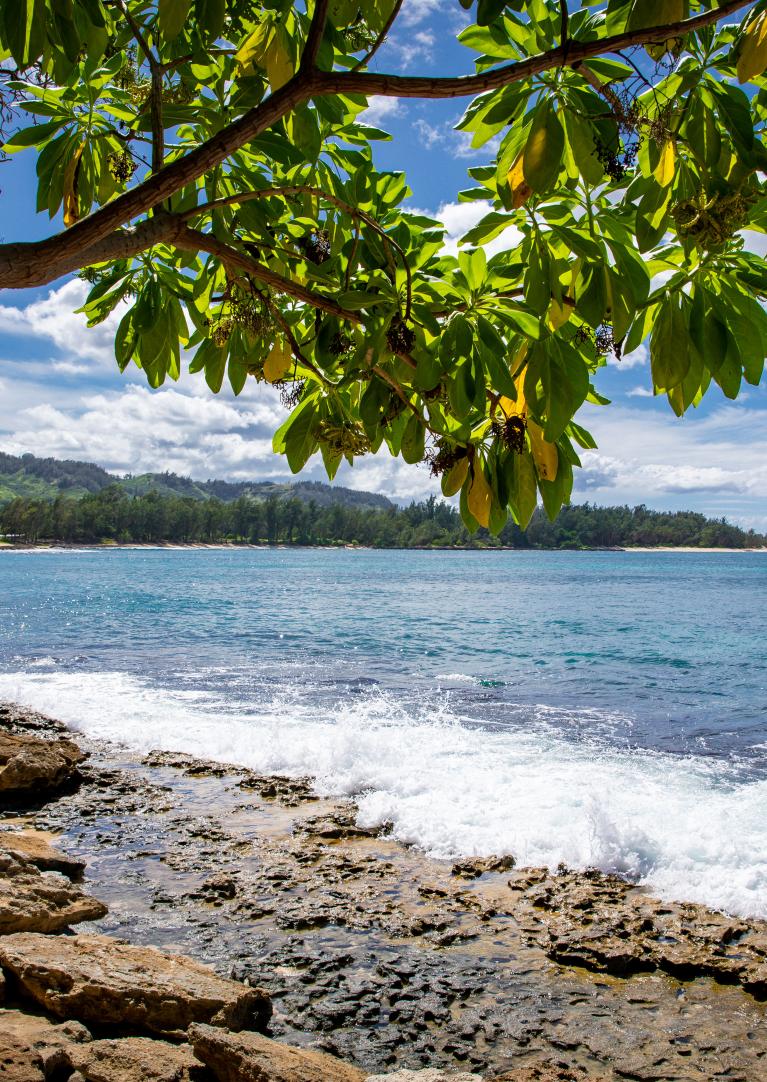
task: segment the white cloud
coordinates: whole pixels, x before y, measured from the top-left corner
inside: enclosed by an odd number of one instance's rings
[[[649,350],[646,343],[642,343],[634,350],[630,354],[625,354],[618,358],[610,352],[608,359],[608,365],[623,369],[629,369],[647,366],[649,359]]]
[[[599,451],[583,453],[584,471],[576,471],[576,498],[590,498],[598,502],[647,503],[666,506],[692,506],[711,514],[725,514],[739,521],[750,521],[767,498],[767,461],[762,453],[767,432],[767,411],[727,403],[705,417],[692,413],[679,420],[669,412],[625,407],[586,407],[581,421],[595,434]]]
[[[369,99],[368,107],[358,116],[360,122],[373,126],[385,125],[388,120],[402,114],[400,99],[392,97],[380,96],[374,96]]]
[[[0,332],[18,336],[45,339],[51,342],[70,358],[114,364],[113,344],[115,331],[122,315],[120,309],[110,315],[105,322],[93,328],[88,328],[84,314],[77,314],[75,310],[83,304],[89,289],[87,283],[78,279],[72,279],[50,292],[40,300],[36,300],[23,307],[0,305]]]
[[[626,392],[627,397],[651,398],[655,397],[653,390],[645,386],[639,385]]]
[[[491,209],[490,202],[472,202],[468,203],[450,202],[441,205],[436,212],[426,212],[443,223],[447,231],[445,250],[446,254],[455,255],[459,249],[459,241],[465,234],[482,220]],[[523,238],[515,226],[511,226],[498,237],[483,246],[488,256],[514,248]]]
[[[471,147],[472,133],[455,130],[454,122],[450,120],[433,125],[421,117],[414,121],[413,126],[421,144],[427,150],[438,148],[448,153],[455,159],[475,159],[480,158],[484,161],[489,161],[496,155],[500,144],[500,136],[490,140],[481,148]]]

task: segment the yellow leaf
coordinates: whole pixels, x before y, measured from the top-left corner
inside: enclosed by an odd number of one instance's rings
[[[469,465],[469,461],[468,457],[463,457],[456,462],[446,474],[444,474],[441,483],[443,494],[447,497],[455,495],[462,487],[467,477]]]
[[[664,144],[661,150],[660,159],[654,171],[655,178],[662,187],[667,187],[673,179],[675,173],[676,157],[676,147],[674,139],[669,139]]]
[[[78,203],[77,188],[80,161],[86,141],[82,141],[76,149],[65,170],[63,182],[63,218],[65,227],[69,228],[77,222],[80,216]]]
[[[558,469],[558,451],[556,445],[545,440],[542,429],[534,422],[528,420],[527,429],[533,458],[540,480],[553,481],[556,477]]]
[[[512,202],[514,209],[518,209],[523,206],[532,193],[531,189],[525,181],[524,172],[524,151],[517,156],[508,173],[507,179],[512,195]]]
[[[515,378],[517,393],[515,399],[505,396],[501,396],[498,401],[501,408],[507,417],[514,415],[525,416],[527,409],[527,405],[524,392],[525,367],[518,372]]]
[[[491,490],[480,463],[476,459],[471,471],[471,483],[467,495],[467,502],[469,510],[478,523],[485,528],[489,526],[492,497]]]
[[[283,379],[290,369],[293,362],[292,354],[288,344],[284,339],[279,339],[270,352],[265,361],[263,370],[265,379],[271,384]]]
[[[293,69],[289,53],[280,33],[281,27],[273,37],[266,52],[265,63],[267,73],[272,91],[276,91],[287,82],[293,76]]]
[[[737,71],[738,79],[741,84],[747,82],[763,73],[767,67],[767,12],[763,11],[747,27],[742,39],[742,44],[737,64]]]
[[[235,55],[235,62],[239,69],[239,75],[254,75],[256,67],[265,68],[265,55],[275,28],[270,24],[262,22],[245,40]]]
[[[572,313],[571,307],[552,298],[548,315],[548,324],[552,331],[556,331],[569,320]]]

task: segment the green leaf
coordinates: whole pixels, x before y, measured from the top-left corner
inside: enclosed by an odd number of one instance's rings
[[[690,344],[688,325],[683,312],[681,298],[679,294],[673,294],[664,300],[661,305],[652,331],[650,349],[653,382],[658,391],[669,391],[682,383],[690,368],[689,348]]]
[[[188,18],[192,0],[159,0],[158,7],[158,22],[163,35],[168,40],[172,40],[180,34]]]
[[[560,172],[565,139],[562,125],[551,103],[547,100],[536,108],[531,129],[523,154],[523,169],[525,181],[534,192],[543,193],[553,187]]]

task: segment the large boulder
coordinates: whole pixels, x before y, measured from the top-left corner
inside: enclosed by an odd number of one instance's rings
[[[114,1040],[98,1040],[70,1050],[69,1063],[86,1082],[196,1082],[211,1079],[210,1073],[195,1056],[189,1045],[177,1045],[154,1039],[144,1038],[126,1038]]]
[[[0,830],[0,849],[9,852],[18,859],[32,864],[42,871],[57,871],[73,879],[79,879],[84,872],[85,862],[61,852],[51,844],[51,835],[43,831],[26,829],[22,830]]]
[[[36,866],[21,861],[9,852],[0,849],[0,936],[21,932],[57,933],[79,922],[101,919],[109,911],[103,903],[89,896],[59,873],[42,873]]]
[[[77,778],[77,767],[87,757],[73,741],[63,738],[44,740],[38,737],[10,732],[6,729],[0,729],[0,797],[36,796],[56,789]]]
[[[5,1082],[36,1082],[56,1076],[66,1078],[66,1070],[72,1064],[69,1055],[71,1050],[90,1040],[90,1034],[86,1028],[77,1022],[55,1024],[43,1017],[28,1014],[13,1010],[0,1010],[0,1081]]]
[[[207,1025],[193,1025],[189,1031],[189,1039],[197,1056],[212,1070],[217,1082],[363,1082],[365,1074],[358,1069],[326,1054],[290,1047],[253,1033],[232,1034]]]
[[[236,1029],[265,1027],[272,1012],[267,993],[217,976],[212,970],[185,957],[168,954],[153,948],[132,946],[102,935],[51,936],[23,933],[0,938],[0,963],[19,989],[57,1017],[125,1026],[141,1031],[181,1037],[192,1022],[207,1022]]]

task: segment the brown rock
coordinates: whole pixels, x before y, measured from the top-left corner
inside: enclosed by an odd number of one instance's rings
[[[366,1078],[365,1082],[482,1082],[482,1076],[472,1073],[460,1072],[431,1068],[416,1070],[402,1069],[392,1073],[371,1075]]]
[[[76,777],[78,765],[87,757],[75,743],[67,739],[44,740],[37,737],[12,733],[6,730],[0,730],[0,794],[11,796],[35,794],[56,789]]]
[[[211,1068],[218,1082],[362,1082],[366,1075],[358,1069],[326,1054],[290,1047],[252,1033],[231,1034],[206,1025],[193,1025],[189,1031],[189,1039],[197,1056]]]
[[[209,1078],[209,1073],[196,1057],[188,1045],[175,1045],[163,1041],[146,1038],[127,1038],[115,1040],[99,1040],[70,1050],[69,1063],[88,1082],[194,1082]]]
[[[20,861],[10,853],[0,849],[0,935],[22,932],[39,932],[54,933],[80,922],[99,919],[107,913],[107,907],[99,901],[87,895],[59,873],[43,873],[33,865]]]
[[[42,871],[57,871],[73,879],[80,879],[85,868],[85,862],[69,856],[54,847],[51,843],[51,835],[44,831],[30,830],[13,831],[0,829],[0,850],[5,850],[21,860],[32,864]]]
[[[210,1022],[237,1030],[250,1026],[258,1029],[266,1025],[272,1011],[269,999],[264,991],[218,977],[212,970],[185,957],[167,954],[156,949],[133,946],[100,935],[52,936],[24,933],[0,938],[0,963],[23,992],[58,1017],[119,1024],[163,1035],[182,1036],[191,1022]]]
[[[90,1041],[90,1034],[86,1028],[77,1022],[54,1024],[43,1017],[12,1010],[0,1010],[0,1079],[4,1082],[31,1082],[50,1077],[56,1072],[66,1071],[70,1063],[69,1052],[83,1042]]]

